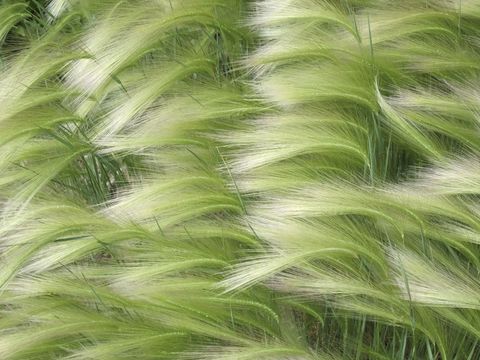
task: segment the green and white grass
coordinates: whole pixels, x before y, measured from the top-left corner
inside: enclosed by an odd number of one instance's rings
[[[480,358],[480,4],[477,0],[92,0],[2,1],[0,7],[0,359],[75,359],[282,360],[385,359],[474,360]]]

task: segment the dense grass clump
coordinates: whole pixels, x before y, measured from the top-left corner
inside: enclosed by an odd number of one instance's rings
[[[0,359],[176,359],[180,360],[335,359],[480,359],[480,2],[476,0],[84,0],[2,1],[0,7]]]

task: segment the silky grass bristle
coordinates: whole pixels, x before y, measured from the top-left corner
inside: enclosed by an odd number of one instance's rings
[[[0,359],[330,360],[339,359],[385,359],[480,360],[480,92],[480,2],[475,0],[53,0],[25,1],[0,0]]]

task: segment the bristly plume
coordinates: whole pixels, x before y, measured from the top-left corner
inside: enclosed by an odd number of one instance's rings
[[[0,359],[102,359],[231,360],[441,359],[480,360],[480,45],[480,2],[476,0],[71,0],[24,1],[0,0]]]

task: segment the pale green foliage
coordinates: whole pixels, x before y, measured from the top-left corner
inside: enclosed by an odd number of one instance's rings
[[[189,360],[478,359],[480,355],[480,205],[479,117],[480,111],[480,4],[474,0],[139,0],[55,0],[23,2],[1,1],[0,10],[0,359],[170,359]]]

